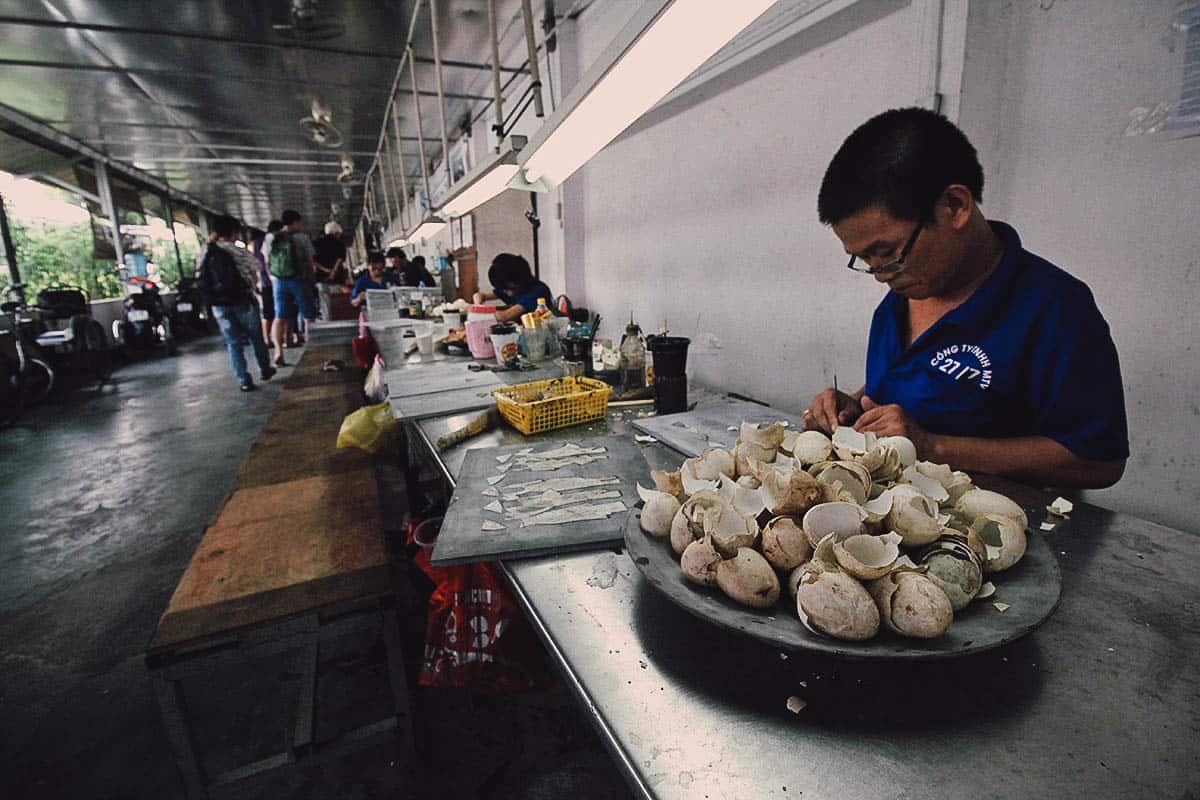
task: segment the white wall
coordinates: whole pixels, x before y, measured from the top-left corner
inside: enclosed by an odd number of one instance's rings
[[[882,291],[871,279],[846,270],[840,243],[816,220],[816,194],[827,162],[850,129],[889,106],[917,104],[926,90],[935,55],[923,51],[926,3],[858,3],[675,100],[653,110],[565,183],[567,287],[607,319],[606,334],[617,337],[631,310],[645,328],[657,329],[665,318],[673,332],[693,337],[692,376],[705,384],[732,389],[785,408],[800,409],[837,374],[841,386],[856,387],[863,382],[866,330]],[[619,27],[609,15],[627,15],[627,9],[606,10],[597,3],[580,20],[577,33],[582,58],[595,57]]]
[[[1200,524],[1192,509],[1200,482],[1200,456],[1192,445],[1200,420],[1200,329],[1195,307],[1200,290],[1200,138],[1174,140],[1165,134],[1126,136],[1132,109],[1175,99],[1171,20],[1179,4],[1171,0],[1094,0],[1088,3],[971,2],[960,122],[979,149],[986,173],[985,210],[1017,226],[1026,246],[1087,281],[1108,321],[1122,362],[1132,453],[1125,478],[1111,490],[1089,493],[1088,500],[1198,533]]]

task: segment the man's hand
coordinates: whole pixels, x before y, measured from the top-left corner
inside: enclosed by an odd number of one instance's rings
[[[877,405],[869,397],[864,395],[861,402],[863,413],[852,426],[859,432],[871,432],[880,437],[887,436],[904,436],[911,440],[922,458],[929,459],[932,445],[932,435],[915,422],[899,404]]]
[[[482,293],[477,291],[473,294],[472,301],[473,304],[478,305],[482,304],[484,302]]]
[[[815,396],[808,411],[803,418],[803,429],[808,430],[821,430],[829,434],[839,425],[849,425],[859,418],[863,410],[858,401],[852,396],[829,387]]]

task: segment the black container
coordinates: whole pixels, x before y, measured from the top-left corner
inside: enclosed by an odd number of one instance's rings
[[[561,340],[563,348],[564,360],[568,362],[574,362],[583,364],[583,377],[594,378],[594,371],[592,357],[592,349],[593,343],[591,337],[567,336]]]
[[[684,337],[658,336],[649,336],[647,340],[647,350],[653,354],[655,409],[660,414],[665,414],[681,412],[687,410],[687,388],[686,367],[687,351],[691,340]]]

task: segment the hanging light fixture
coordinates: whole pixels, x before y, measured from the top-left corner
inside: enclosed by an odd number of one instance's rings
[[[773,4],[775,0],[745,0],[717,3],[706,0],[658,0],[644,4],[553,115],[548,118],[519,159],[519,173],[511,183],[512,187],[545,192],[556,187],[679,84]]]
[[[508,184],[517,173],[517,159],[527,140],[525,136],[510,136],[500,154],[493,155],[460,178],[451,194],[441,205],[440,211],[450,218],[461,217],[492,199],[508,188]]]

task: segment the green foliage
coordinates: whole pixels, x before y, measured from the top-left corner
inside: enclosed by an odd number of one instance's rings
[[[57,285],[79,286],[92,299],[119,297],[121,292],[114,262],[93,259],[92,232],[87,224],[61,225],[37,221],[25,222],[10,217],[9,222],[22,280],[27,285],[26,296],[32,300],[40,290]],[[7,284],[9,277],[5,274],[0,277]]]

